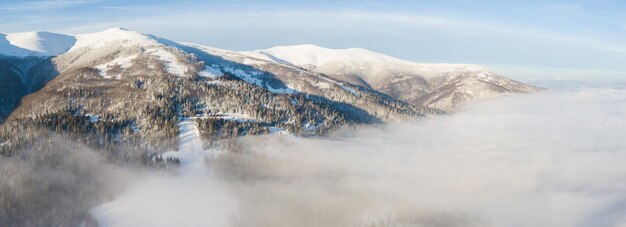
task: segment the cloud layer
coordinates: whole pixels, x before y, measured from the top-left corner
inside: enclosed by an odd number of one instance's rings
[[[98,210],[108,215],[95,215],[115,226],[159,226],[162,220],[182,220],[188,226],[224,225],[245,226],[529,226],[612,226],[626,224],[626,118],[626,89],[584,89],[564,91],[549,91],[538,94],[509,97],[474,103],[449,116],[426,119],[412,123],[344,130],[334,138],[302,138],[274,136],[243,138],[239,152],[225,154],[207,163],[208,173],[199,175],[149,179],[139,183],[107,207],[133,205],[132,215],[116,209]],[[149,219],[127,221],[145,214]],[[193,206],[181,201],[190,201]]]

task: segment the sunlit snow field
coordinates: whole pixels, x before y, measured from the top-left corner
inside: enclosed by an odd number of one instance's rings
[[[514,95],[471,103],[449,115],[422,119],[416,122],[342,130],[331,138],[302,138],[284,135],[248,137],[240,139],[249,152],[215,154],[205,160],[201,154],[209,154],[197,146],[182,145],[187,155],[196,155],[197,159],[185,159],[176,175],[156,175],[140,179],[112,201],[95,208],[91,211],[101,226],[421,226],[626,226],[626,88],[622,86],[551,86],[557,88],[531,95]],[[187,127],[185,143],[198,143],[199,137],[193,135],[193,127]],[[206,167],[189,168],[201,163]]]

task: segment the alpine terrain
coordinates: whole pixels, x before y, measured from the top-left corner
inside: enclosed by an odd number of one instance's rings
[[[157,154],[162,150],[176,149],[180,119],[190,119],[196,124],[207,146],[232,136],[272,133],[284,133],[300,135],[322,135],[342,125],[407,121],[417,117],[442,114],[472,99],[493,96],[506,93],[529,93],[540,89],[500,76],[478,65],[418,64],[362,49],[329,49],[312,45],[284,46],[262,50],[238,52],[194,44],[177,42],[121,28],[113,28],[101,32],[71,36],[46,32],[36,32],[2,35],[0,41],[0,75],[3,81],[0,85],[0,121],[4,122],[0,134],[0,150],[9,153],[37,138],[37,131],[52,130],[84,142],[98,149],[115,150],[117,145],[132,144],[138,155]],[[115,153],[125,157],[133,152]]]
[[[100,32],[77,35],[66,35],[47,32],[33,32],[2,35],[0,41],[0,155],[12,161],[0,166],[0,176],[15,186],[0,188],[0,226],[21,223],[25,226],[83,226],[110,225],[135,226],[116,222],[130,210],[141,211],[145,204],[122,200],[105,204],[123,181],[114,176],[113,166],[147,167],[166,170],[177,169],[180,176],[206,176],[204,165],[226,150],[228,154],[246,153],[246,149],[235,137],[265,134],[282,134],[304,136],[328,135],[343,126],[410,121],[417,118],[444,114],[470,100],[508,93],[529,93],[540,89],[498,75],[478,65],[418,64],[362,49],[334,50],[311,45],[276,47],[264,50],[238,52],[189,43],[183,43],[120,28],[113,28]],[[182,194],[193,193],[195,189],[174,183]],[[156,224],[161,219],[147,218]],[[168,192],[154,196],[166,197]]]

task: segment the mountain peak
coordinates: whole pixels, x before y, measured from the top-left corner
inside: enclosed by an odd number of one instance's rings
[[[255,52],[273,56],[295,65],[309,67],[318,67],[333,62],[350,62],[369,63],[373,62],[380,63],[408,63],[410,62],[372,51],[360,48],[332,49],[310,44],[301,44],[303,45],[282,46],[278,46],[263,50],[257,50]]]
[[[67,52],[73,50],[84,47],[100,47],[115,41],[132,41],[135,43],[152,43],[153,40],[144,34],[126,29],[121,27],[114,27],[99,32],[84,34],[73,36],[43,31],[37,31],[17,33],[0,34],[0,54],[4,55],[21,57],[32,56],[56,56]]]
[[[15,56],[52,56],[62,54],[71,48],[74,44],[76,40],[74,37],[66,35],[43,31],[36,31],[32,32],[13,33],[4,35],[0,39],[0,54]]]
[[[473,64],[468,64],[432,63],[428,64],[412,62],[362,48],[353,48],[335,49],[323,47],[312,44],[300,44],[302,45],[278,46],[267,49],[241,52],[242,54],[279,63],[287,63],[310,69],[318,68],[324,66],[331,67],[342,65],[346,67],[383,65],[393,68],[413,68],[426,74],[430,72],[461,71],[469,72],[488,71],[484,66]]]
[[[108,29],[107,29],[104,31],[109,30],[125,31],[129,31],[128,29],[121,27],[113,27]]]
[[[275,49],[281,49],[285,48],[296,49],[301,49],[320,50],[328,50],[331,48],[328,48],[313,44],[298,44],[294,45],[282,45],[269,48],[268,50]]]
[[[118,41],[131,41],[135,43],[149,43],[153,40],[146,35],[135,31],[131,31],[127,29],[118,27],[115,27],[99,32],[84,34],[77,35],[76,38],[77,39],[76,43],[71,50],[73,50],[84,47],[101,47],[113,42]]]

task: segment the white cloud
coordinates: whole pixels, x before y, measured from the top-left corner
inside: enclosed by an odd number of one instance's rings
[[[131,214],[141,213],[143,205],[151,205],[145,210],[146,220],[134,220],[133,226],[142,226],[142,221],[158,223],[162,220],[179,219],[206,211],[206,221],[212,222],[211,215],[229,213],[228,223],[239,226],[340,226],[401,223],[411,226],[611,226],[626,223],[626,140],[626,89],[585,89],[564,91],[549,91],[538,94],[508,97],[474,103],[452,115],[425,119],[416,122],[343,131],[343,136],[332,138],[256,137],[242,139],[249,152],[226,154],[208,164],[211,172],[187,183],[175,179],[130,191],[120,197],[118,203],[133,201],[134,209]],[[128,218],[123,212],[113,211],[119,224]],[[201,227],[202,219],[181,223]],[[195,206],[185,207],[181,201],[191,201]],[[221,216],[216,220],[226,220]]]

